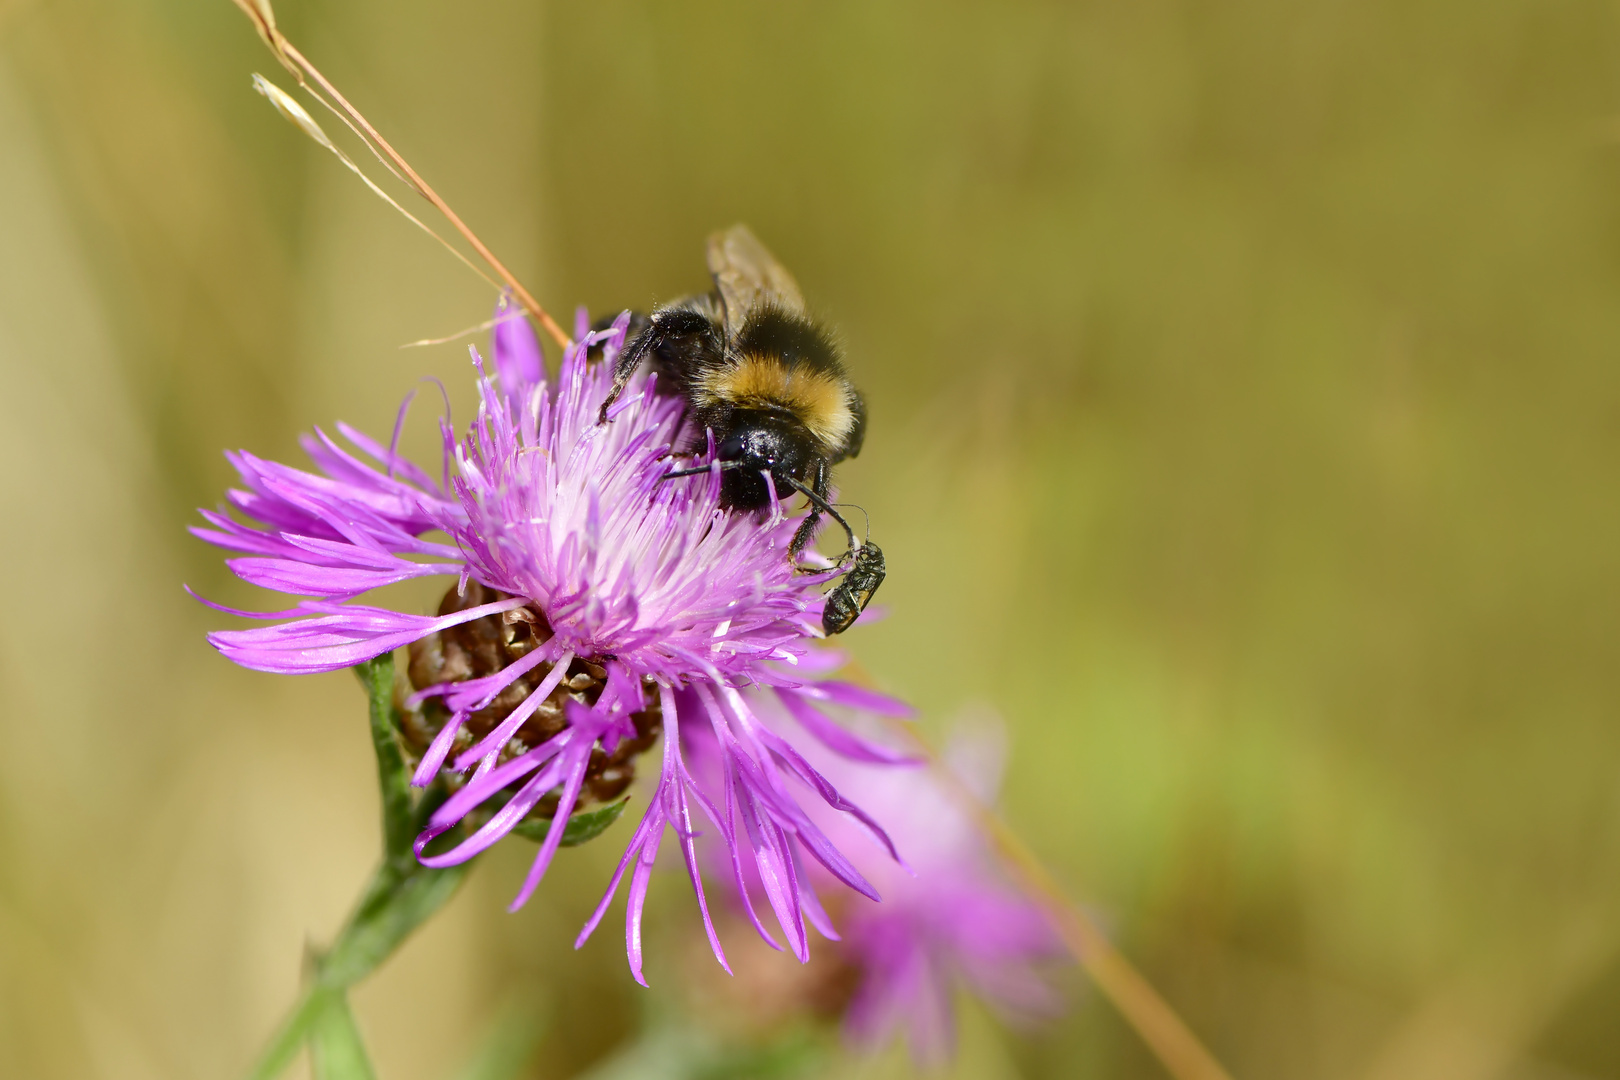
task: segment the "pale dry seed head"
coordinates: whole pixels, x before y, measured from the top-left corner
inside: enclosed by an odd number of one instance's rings
[[[500,278],[539,325],[563,348],[570,348],[574,342],[509,271],[450,208],[315,67],[277,30],[269,0],[232,0],[254,23],[256,30],[280,62],[307,88],[306,75],[319,87],[309,90],[351,128],[394,175],[432,204],[447,219]],[[493,286],[494,282],[466,258],[382,192],[355,164],[323,138],[322,142],[335,152],[370,188],[443,245]]]
[[[254,72],[253,81],[255,89],[269,101],[283,117],[300,128],[312,139],[330,151],[341,154],[313,117],[292,97],[260,74]]]
[[[430,227],[403,207],[372,180],[347,154],[334,144],[315,120],[295,99],[260,74],[254,73],[253,78],[255,89],[268,99],[282,116],[300,128],[304,133],[333,154],[378,197],[437,242],[493,288],[500,289],[500,285]]]

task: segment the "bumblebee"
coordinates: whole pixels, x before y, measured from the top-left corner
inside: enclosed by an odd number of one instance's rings
[[[831,334],[810,318],[797,283],[746,226],[738,225],[708,238],[707,259],[715,290],[674,302],[632,322],[632,337],[615,365],[613,386],[600,410],[600,423],[644,359],[656,366],[662,384],[685,397],[697,433],[713,432],[721,471],[721,504],[731,509],[758,511],[770,506],[772,485],[779,495],[798,491],[811,505],[789,548],[795,558],[809,542],[823,513],[843,527],[849,546],[837,564],[850,568],[827,597],[822,624],[827,635],[841,633],[855,621],[886,574],[881,550],[868,540],[857,540],[853,529],[829,502],[831,466],[858,454],[866,431],[864,400],[845,374]],[[664,480],[709,473],[709,466],[668,472]]]

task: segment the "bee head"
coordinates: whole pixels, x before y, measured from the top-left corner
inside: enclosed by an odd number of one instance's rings
[[[802,484],[809,483],[822,456],[813,438],[795,419],[764,410],[735,411],[731,418],[730,433],[717,445],[717,456],[721,461],[737,463],[723,473],[722,498],[730,506],[745,509],[761,509],[769,504],[770,492],[761,474],[768,470],[779,498],[785,498],[794,487],[789,480]]]

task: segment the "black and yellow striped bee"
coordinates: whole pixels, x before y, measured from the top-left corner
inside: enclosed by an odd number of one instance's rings
[[[846,533],[849,547],[839,561],[848,568],[827,598],[822,622],[827,635],[840,633],[854,622],[886,575],[882,551],[868,540],[857,540],[853,529],[828,500],[832,466],[859,453],[866,429],[865,401],[846,376],[835,341],[823,327],[810,318],[797,283],[746,226],[738,225],[709,237],[707,255],[714,291],[678,300],[632,322],[630,341],[616,364],[614,387],[601,407],[601,421],[643,360],[652,361],[665,385],[686,398],[697,433],[713,432],[722,471],[721,504],[738,510],[763,510],[771,501],[765,473],[779,494],[795,491],[806,496],[811,509],[793,538],[789,554],[796,556],[808,544],[823,513],[838,523]],[[666,480],[710,471],[704,467],[669,472]]]

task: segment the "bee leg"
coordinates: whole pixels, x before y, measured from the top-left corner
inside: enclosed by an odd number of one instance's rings
[[[813,536],[823,511],[829,489],[828,469],[823,465],[818,468],[807,496],[814,495],[809,498],[810,508],[806,517],[794,534],[789,551],[790,557],[797,557],[809,543]],[[853,547],[853,534],[851,534],[851,544]]]
[[[615,366],[613,385],[600,407],[598,420],[599,424],[606,422],[609,408],[618,398],[646,354],[650,349],[652,334],[650,328],[629,344],[621,354]]]
[[[625,338],[625,342],[632,342],[644,333],[649,324],[649,317],[639,312],[631,311]],[[618,314],[603,315],[591,324],[590,330],[594,333],[609,330],[617,320]],[[587,359],[593,362],[602,360],[605,351],[604,342],[598,342],[588,347]]]
[[[813,537],[821,515],[820,509],[812,503],[808,514],[795,533],[790,546],[789,553],[791,557],[797,557],[804,549]]]
[[[723,354],[723,347],[714,324],[703,314],[689,309],[671,308],[654,313],[648,321],[645,330],[629,343],[615,365],[613,386],[600,408],[598,423],[606,423],[609,407],[616,401],[642,361],[650,353],[680,382],[684,383],[689,373],[706,361],[716,359]]]

